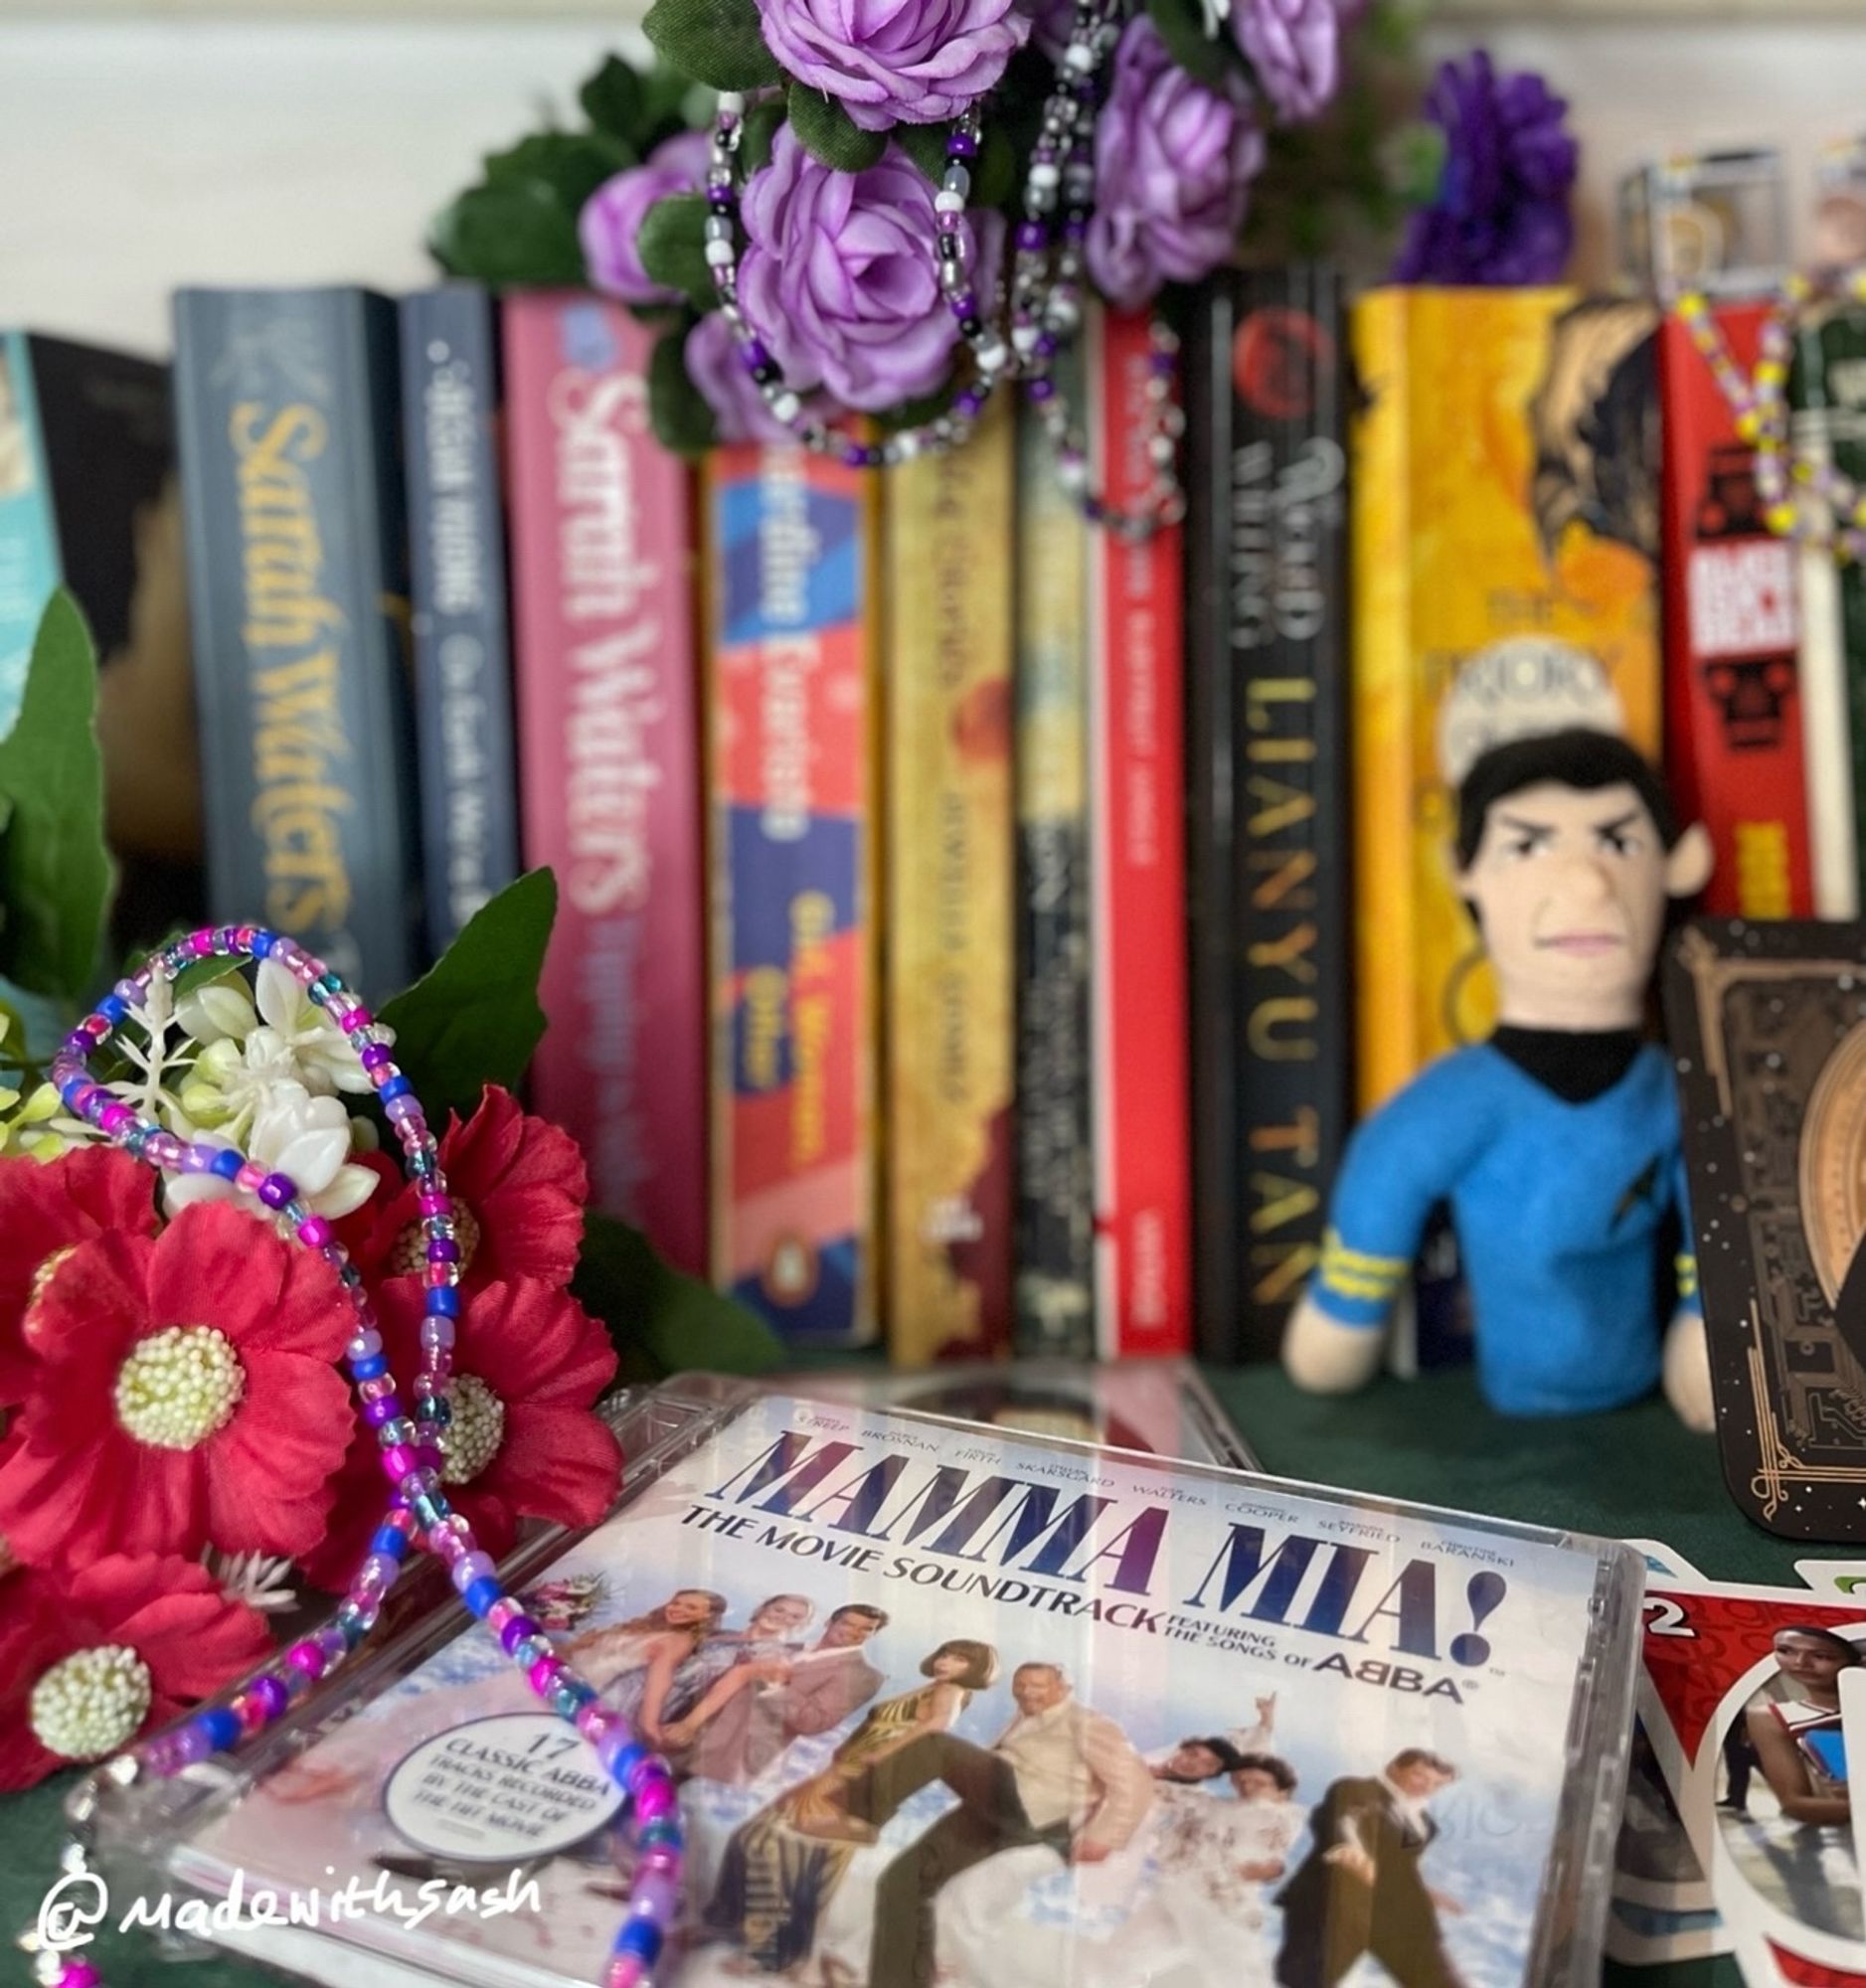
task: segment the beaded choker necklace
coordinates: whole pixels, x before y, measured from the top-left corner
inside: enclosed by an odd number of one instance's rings
[[[1795,317],[1811,302],[1833,293],[1866,303],[1866,267],[1823,284],[1791,273],[1775,298],[1761,328],[1758,362],[1750,376],[1738,364],[1705,296],[1692,291],[1677,299],[1678,314],[1736,415],[1740,436],[1754,444],[1757,487],[1770,529],[1778,535],[1832,547],[1837,556],[1866,563],[1866,489],[1834,467],[1824,452],[1797,448],[1792,441],[1785,388],[1791,359]]]
[[[1133,541],[1184,518],[1185,497],[1176,475],[1177,445],[1185,420],[1170,392],[1178,338],[1157,314],[1151,322],[1153,356],[1147,391],[1154,423],[1146,451],[1154,480],[1141,503],[1132,511],[1117,510],[1090,488],[1088,455],[1052,370],[1080,326],[1082,273],[1095,190],[1093,143],[1100,76],[1120,35],[1121,0],[1077,0],[1071,38],[1060,61],[1023,190],[1024,219],[1015,231],[1007,341],[968,267],[964,216],[981,140],[977,111],[967,110],[947,133],[945,171],[934,200],[936,232],[933,248],[940,293],[972,355],[976,378],[934,418],[872,442],[839,433],[811,413],[745,312],[738,288],[739,156],[747,106],[744,95],[725,92],[718,101],[708,174],[705,251],[720,307],[769,414],[805,447],[860,468],[875,468],[956,446],[964,440],[1003,380],[1020,380],[1041,412],[1062,481],[1090,521]]]
[[[503,1587],[465,1518],[451,1509],[440,1485],[440,1434],[450,1418],[447,1400],[461,1259],[454,1215],[434,1136],[408,1080],[391,1059],[392,1037],[332,972],[291,939],[252,925],[205,928],[165,948],[115,988],[64,1043],[52,1078],[68,1110],[153,1168],[220,1175],[289,1227],[299,1243],[332,1265],[354,1314],[355,1330],[345,1350],[365,1422],[375,1428],[391,1493],[383,1522],[332,1619],[254,1673],[224,1699],[100,1767],[72,1805],[82,1834],[65,1853],[65,1871],[84,1870],[83,1823],[109,1784],[125,1787],[145,1775],[169,1777],[261,1732],[344,1662],[370,1632],[413,1545],[440,1558],[470,1612],[488,1625],[543,1703],[573,1725],[625,1795],[636,1853],[628,1904],[600,1988],[651,1988],[651,1973],[678,1908],[683,1853],[671,1770],[556,1652],[541,1627]],[[425,1314],[411,1416],[401,1402],[360,1272],[293,1181],[224,1146],[186,1141],[136,1112],[90,1077],[86,1062],[147,999],[151,986],[207,958],[274,960],[287,969],[355,1051],[394,1129],[418,1192],[424,1247]],[[35,1966],[45,1988],[99,1988],[95,1964],[62,1951],[41,1950]]]

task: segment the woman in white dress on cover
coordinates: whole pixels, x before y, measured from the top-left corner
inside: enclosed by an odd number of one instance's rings
[[[1241,1752],[1229,1740],[1191,1740],[1153,1763],[1157,1798],[1128,1848],[1099,1866],[1064,1869],[1052,1851],[1040,1845],[996,1856],[950,1883],[937,1905],[936,1978],[941,1988],[1029,1988],[1038,1981],[1064,1988],[1271,1988],[1274,1947],[1267,1932],[1267,1903],[1306,1820],[1292,1796],[1297,1777],[1281,1758],[1266,1751]],[[1210,1791],[1220,1772],[1228,1777],[1233,1796]]]

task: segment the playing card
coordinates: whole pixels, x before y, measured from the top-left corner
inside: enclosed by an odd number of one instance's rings
[[[1795,1562],[1795,1573],[1812,1590],[1823,1595],[1851,1596],[1856,1594],[1866,1598],[1866,1561],[1812,1559]]]
[[[1702,1582],[1705,1578],[1692,1564],[1668,1545],[1645,1539],[1627,1539],[1622,1543],[1640,1554],[1645,1561],[1648,1578],[1661,1578]]]
[[[1866,1976],[1866,1926],[1852,1829],[1838,1679],[1866,1662],[1866,1592],[1856,1601],[1831,1600],[1790,1589],[1666,1583],[1656,1578],[1646,1600],[1642,1713],[1655,1756],[1752,1982],[1776,1977],[1806,1984],[1810,1966]]]
[[[1635,1720],[1623,1816],[1615,1850],[1613,1896],[1650,1913],[1684,1916],[1714,1909],[1710,1884],[1659,1766],[1643,1720]],[[1650,1919],[1640,1921],[1641,1938],[1656,1936]],[[1621,1920],[1622,1930],[1631,1932],[1631,1921]]]
[[[1611,1957],[1623,1964],[1637,1966],[1703,1958],[1731,1951],[1731,1940],[1716,1911],[1712,1907],[1690,1912],[1669,1910],[1624,1899],[1616,1894],[1612,1904],[1608,1922],[1607,1951]]]

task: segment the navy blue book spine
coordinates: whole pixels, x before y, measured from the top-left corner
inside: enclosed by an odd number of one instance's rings
[[[395,306],[358,288],[181,292],[176,296],[176,395],[207,830],[210,908],[217,922],[256,921],[292,934],[376,999],[400,989],[417,972],[415,767],[407,650],[408,602]]]
[[[475,911],[518,875],[520,857],[503,505],[498,446],[499,397],[495,308],[489,294],[471,285],[448,285],[404,299],[401,322],[411,551],[416,723],[420,756],[425,932],[429,952],[437,956]]]

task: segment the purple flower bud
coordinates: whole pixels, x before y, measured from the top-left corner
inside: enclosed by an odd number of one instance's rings
[[[937,123],[954,117],[998,83],[1012,54],[1029,37],[1031,22],[1012,0],[759,0],[764,40],[779,64],[803,85],[839,100],[855,124],[867,130],[887,130],[898,122]]]
[[[1338,0],[1232,0],[1231,25],[1238,44],[1252,66],[1259,83],[1281,117],[1296,122],[1316,116],[1334,96],[1340,81],[1340,47],[1344,21]]]
[[[579,233],[590,281],[597,289],[628,303],[644,305],[679,301],[679,293],[652,281],[641,264],[637,241],[648,210],[665,197],[698,192],[704,184],[711,144],[705,132],[686,131],[669,138],[658,146],[645,164],[618,173],[595,190],[585,203],[579,217]]]
[[[1145,304],[1166,281],[1197,281],[1229,257],[1245,219],[1249,184],[1263,165],[1266,147],[1241,79],[1228,81],[1223,89],[1208,88],[1177,66],[1148,17],[1131,20],[1114,55],[1109,94],[1098,118],[1096,211],[1088,234],[1087,258],[1095,282],[1115,305],[1128,310]]]

